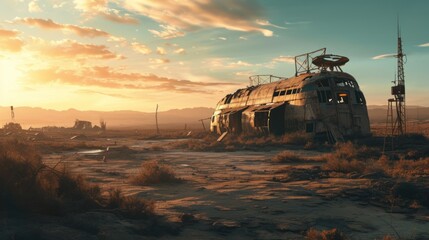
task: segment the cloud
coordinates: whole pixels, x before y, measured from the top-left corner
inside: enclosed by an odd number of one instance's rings
[[[102,45],[86,44],[80,43],[76,41],[72,40],[62,40],[60,41],[52,41],[48,43],[44,42],[38,44],[41,45],[34,49],[43,56],[58,58],[65,58],[70,59],[74,58],[81,59],[85,59],[89,57],[93,59],[122,59],[123,57],[122,55],[118,55],[108,50],[107,46]]]
[[[270,26],[281,29],[287,29],[286,27],[282,27],[277,25],[275,25],[271,23],[267,20],[257,19],[256,22],[258,25],[265,26]]]
[[[166,55],[167,53],[165,49],[161,47],[157,47],[157,48],[156,52],[160,55]]]
[[[74,0],[76,10],[77,9],[85,12],[92,11],[102,11],[106,6],[108,2],[108,0]]]
[[[276,62],[282,62],[291,63],[295,63],[295,57],[293,56],[280,56],[275,58],[271,61]]]
[[[100,14],[106,19],[115,22],[125,24],[138,24],[139,22],[138,20],[132,17],[128,14],[120,15],[120,13],[118,10],[114,9],[109,9],[105,11]]]
[[[246,67],[253,66],[253,64],[239,60],[239,61],[231,63],[230,62],[230,66],[235,66]]]
[[[139,53],[146,55],[151,53],[152,52],[150,48],[149,49],[146,45],[136,42],[132,42],[131,45],[133,50]]]
[[[163,29],[160,31],[159,31],[151,29],[147,30],[153,34],[153,35],[163,39],[169,39],[184,36],[185,34],[184,32],[177,29],[176,27],[168,25],[161,25],[159,26]]]
[[[426,43],[418,45],[420,47],[429,47],[429,43]]]
[[[61,30],[67,32],[72,32],[82,37],[88,37],[92,38],[97,37],[108,37],[112,36],[108,33],[99,29],[88,27],[84,27],[75,25],[67,24],[60,24],[55,22],[50,19],[27,18],[15,18],[13,22],[16,23],[25,24],[31,26],[36,26],[45,29]]]
[[[381,54],[383,55],[378,55],[371,58],[374,60],[382,59],[387,58],[394,57],[398,54]]]
[[[126,95],[113,93],[108,92],[104,92],[91,90],[85,89],[81,89],[81,90],[74,91],[79,94],[97,94],[111,97],[120,98],[131,98],[131,97]]]
[[[162,59],[156,59],[150,58],[149,61],[150,63],[155,64],[161,64],[170,63],[170,60],[168,59],[164,59],[166,58]]]
[[[252,73],[254,72],[248,71],[244,71],[246,72],[236,72],[235,75],[237,76],[244,77],[242,76],[247,77],[248,77],[256,74]]]
[[[243,68],[255,66],[256,65],[245,61],[240,60],[236,60],[229,58],[211,58],[206,60],[203,63],[209,67],[209,68],[216,69],[241,69]]]
[[[59,2],[54,4],[53,7],[53,8],[57,9],[55,8],[62,8],[63,7],[68,3],[64,1],[65,2]]]
[[[185,54],[186,52],[187,51],[183,48],[178,48],[180,49],[176,49],[174,52],[178,54]]]
[[[22,47],[23,47],[24,43],[18,36],[20,32],[14,30],[10,30],[0,29],[0,51],[17,52],[21,51]]]
[[[26,74],[25,78],[32,79],[33,83],[43,84],[52,83],[65,84],[79,86],[92,86],[113,89],[131,89],[146,90],[171,91],[183,93],[197,93],[206,92],[205,88],[232,85],[237,85],[233,83],[209,82],[196,82],[188,80],[181,80],[162,77],[153,74],[145,75],[138,73],[128,73],[119,71],[113,68],[103,66],[85,67],[78,69],[65,69],[52,66],[48,68],[29,70]]]
[[[309,24],[312,22],[308,21],[304,21],[292,22],[285,21],[285,24],[288,25],[304,24]]]
[[[21,33],[15,30],[12,30],[0,29],[0,38],[14,38],[16,37]]]
[[[235,31],[252,32],[257,32],[261,33],[265,36],[272,36],[273,32],[267,29],[262,28],[254,21],[263,18],[263,14],[262,7],[258,4],[256,0],[243,0],[239,1],[221,0],[200,0],[196,1],[186,0],[181,1],[173,0],[156,1],[150,0],[124,0],[124,7],[130,11],[146,16],[162,24],[170,29],[174,29],[176,33],[183,31],[192,31],[203,28],[222,28]],[[177,34],[169,34],[157,31],[160,37],[164,36],[174,37],[179,35]]]
[[[284,28],[279,26],[272,24],[265,20],[257,20],[264,18],[262,8],[255,0],[242,0],[238,1],[222,0],[182,0],[184,1],[170,0],[157,1],[151,0],[74,0],[75,8],[88,17],[101,16],[109,20],[124,23],[137,23],[137,20],[132,17],[128,14],[121,16],[119,11],[108,7],[112,4],[119,4],[130,12],[148,17],[160,23],[161,30],[149,29],[152,34],[158,37],[165,39],[174,38],[184,36],[186,31],[193,31],[204,28],[222,28],[235,31],[252,32],[258,32],[268,37],[274,36],[272,31],[261,27],[262,26],[271,26],[279,28]]]
[[[42,12],[42,10],[38,4],[38,0],[33,0],[29,2],[28,6],[28,10],[30,13],[41,12]]]
[[[87,17],[91,18],[95,16],[99,15],[103,17],[108,20],[119,23],[126,24],[137,24],[140,22],[135,18],[133,18],[130,14],[126,14],[122,15],[119,10],[108,7],[108,0],[74,0],[75,9],[82,11]]]

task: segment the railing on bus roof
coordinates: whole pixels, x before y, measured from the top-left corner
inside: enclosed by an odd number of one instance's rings
[[[321,48],[321,49],[311,52],[295,56],[295,76],[297,76],[301,73],[309,73],[313,70],[318,70],[320,67],[313,64],[313,59],[319,56],[327,54],[326,53],[326,48]]]
[[[272,75],[255,75],[249,77],[250,85],[248,86],[255,86],[281,80],[287,78],[281,77],[280,77]]]

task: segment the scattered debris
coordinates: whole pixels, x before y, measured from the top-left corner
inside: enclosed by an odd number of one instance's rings
[[[226,132],[222,133],[222,135],[217,139],[217,143],[218,142],[224,141],[222,140],[227,136],[228,132]]]

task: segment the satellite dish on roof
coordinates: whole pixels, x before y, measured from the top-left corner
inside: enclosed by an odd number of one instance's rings
[[[321,55],[314,58],[313,57],[312,63],[317,66],[324,69],[328,68],[333,69],[333,68],[342,66],[346,64],[349,60],[347,57],[343,56],[328,54],[324,54],[326,55]]]

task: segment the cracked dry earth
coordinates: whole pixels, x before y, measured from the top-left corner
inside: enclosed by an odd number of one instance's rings
[[[119,187],[126,195],[133,195],[156,201],[156,213],[165,216],[172,222],[180,222],[180,231],[174,235],[162,235],[156,239],[303,239],[306,231],[311,227],[322,229],[338,228],[352,239],[380,239],[387,234],[407,239],[429,239],[429,213],[426,208],[415,212],[403,211],[390,211],[388,207],[360,198],[359,193],[365,194],[370,185],[370,179],[362,178],[332,178],[319,167],[324,163],[310,160],[323,153],[315,151],[292,150],[303,157],[308,158],[309,162],[289,163],[273,163],[270,159],[280,151],[262,152],[239,151],[235,152],[188,152],[171,149],[163,151],[148,151],[144,149],[154,144],[165,144],[157,141],[133,141],[123,139],[119,145],[126,145],[138,152],[132,155],[116,155],[104,162],[98,157],[89,157],[85,155],[67,158],[65,162],[69,169],[84,176],[90,181],[98,184],[104,189]],[[145,186],[136,186],[129,183],[127,179],[129,175],[135,174],[142,162],[154,159],[172,167],[177,176],[185,180],[183,183]],[[141,239],[138,235],[131,232],[130,228],[122,227],[120,220],[103,239]],[[45,163],[54,164],[65,154],[51,154],[44,157]]]

